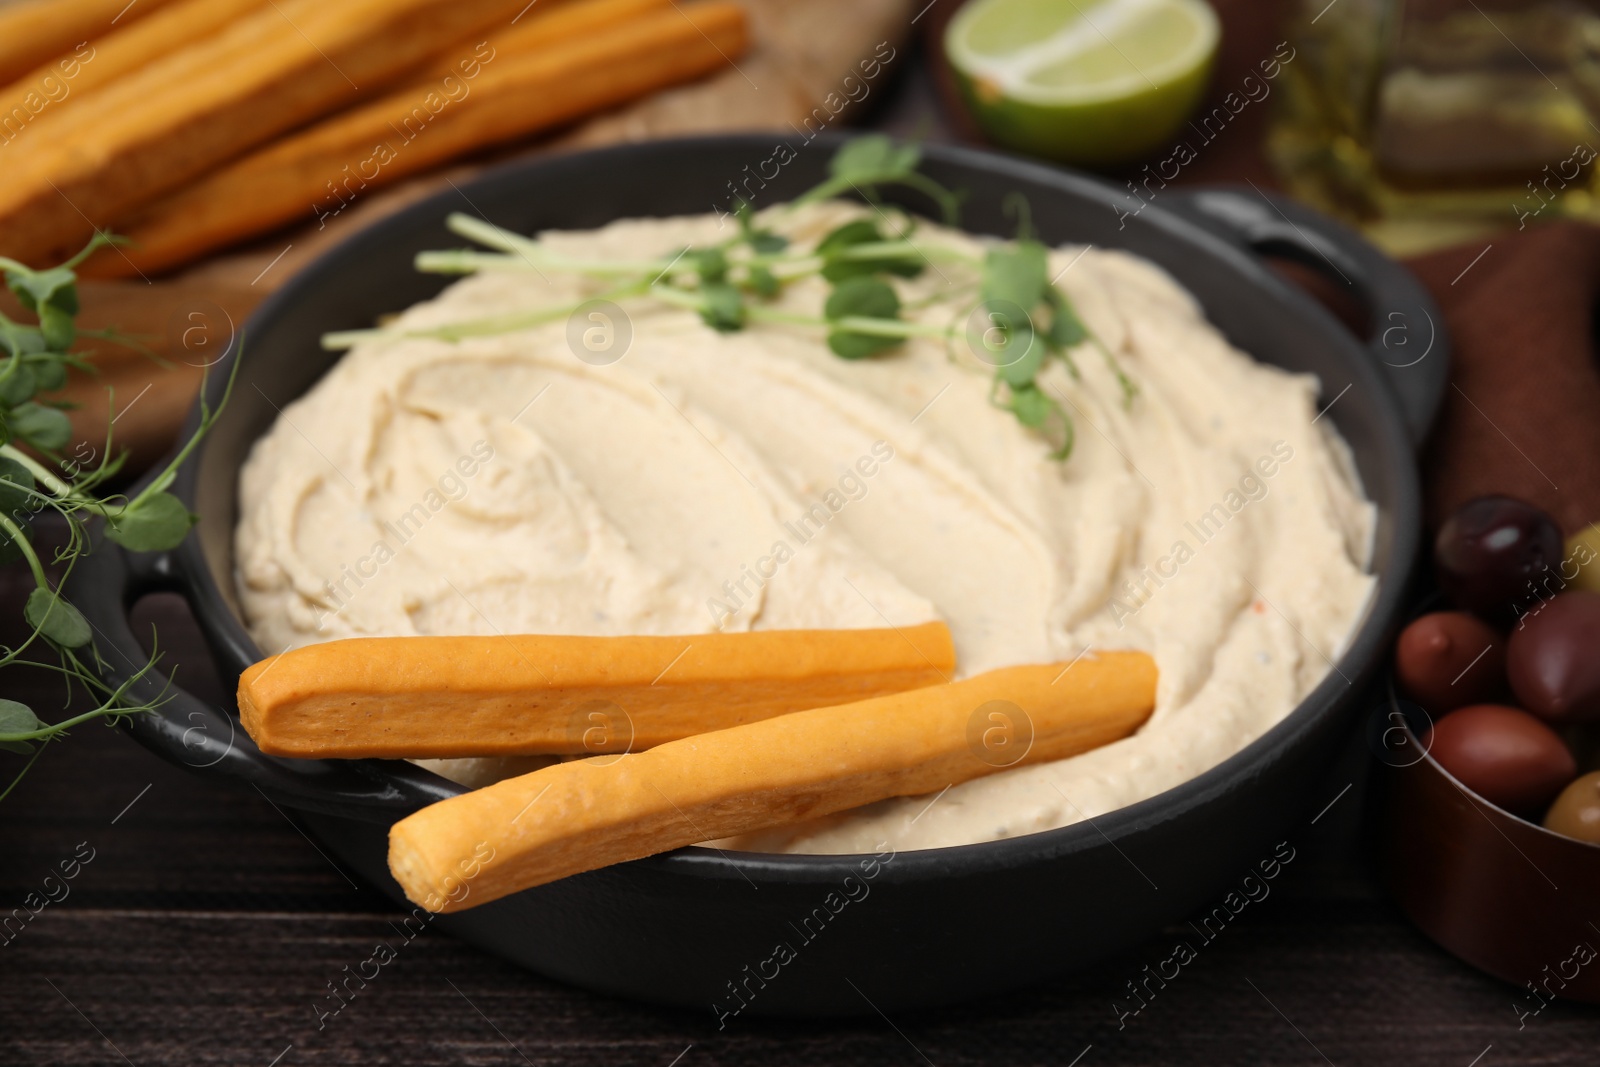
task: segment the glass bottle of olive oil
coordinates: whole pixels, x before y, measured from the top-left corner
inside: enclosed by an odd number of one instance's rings
[[[1438,244],[1478,229],[1519,228],[1558,217],[1600,217],[1600,177],[1594,164],[1600,145],[1600,3],[1557,0],[1301,0],[1290,25],[1296,58],[1287,65],[1267,148],[1273,163],[1293,194],[1359,223],[1390,246]]]

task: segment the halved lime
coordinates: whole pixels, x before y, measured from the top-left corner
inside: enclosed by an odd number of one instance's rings
[[[1220,32],[1217,17],[1204,0],[971,0],[951,19],[944,46],[970,109],[991,138],[1004,147],[1069,163],[1106,165],[1130,161],[1165,145],[1186,119],[1205,91]]]

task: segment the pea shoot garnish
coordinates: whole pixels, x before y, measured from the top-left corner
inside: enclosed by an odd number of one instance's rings
[[[967,344],[994,373],[991,400],[1048,441],[1052,457],[1065,461],[1074,444],[1074,424],[1055,391],[1039,382],[1048,361],[1058,358],[1073,379],[1082,380],[1072,351],[1085,343],[1097,348],[1120,384],[1125,404],[1131,403],[1137,389],[1105,345],[1090,332],[1048,272],[1048,249],[1033,236],[1025,202],[1017,196],[1011,206],[1020,219],[1017,238],[978,256],[939,242],[913,242],[914,220],[882,206],[880,190],[894,185],[912,189],[933,200],[945,222],[954,225],[961,197],[918,171],[920,149],[872,134],[847,142],[830,161],[829,178],[768,218],[778,218],[798,207],[855,192],[873,206],[876,215],[847,221],[822,237],[810,251],[795,251],[786,237],[759,225],[750,204],[740,201],[735,212],[737,231],[721,243],[640,261],[582,260],[563,255],[534,240],[458,213],[446,220],[452,231],[494,251],[453,250],[420,253],[415,262],[420,271],[451,274],[490,271],[571,271],[611,284],[579,302],[419,330],[391,329],[348,331],[324,335],[324,347],[341,350],[369,340],[408,338],[458,339],[507,333],[565,317],[590,299],[647,298],[694,311],[714,330],[733,333],[758,323],[822,329],[828,349],[844,360],[879,357],[917,336],[953,344],[962,324],[942,326],[909,318],[894,280],[917,278],[931,267],[943,275],[943,266],[976,278],[977,305],[966,325]],[[805,315],[773,305],[787,284],[818,275],[830,285],[819,315]]]
[[[92,365],[68,351],[81,336],[126,343],[112,331],[81,331],[74,322],[79,309],[75,269],[91,252],[115,239],[97,236],[83,251],[58,267],[39,271],[0,256],[5,285],[36,321],[19,323],[0,313],[0,563],[25,562],[36,585],[22,607],[30,635],[14,648],[0,647],[0,669],[28,667],[60,673],[70,694],[76,683],[95,701],[91,709],[61,721],[47,722],[25,703],[0,698],[0,750],[28,758],[0,793],[2,800],[45,750],[41,743],[64,736],[71,727],[96,719],[111,720],[156,709],[162,701],[140,702],[128,696],[133,685],[155,667],[155,655],[120,687],[102,683],[94,668],[100,664],[89,623],[51,581],[34,542],[33,525],[41,512],[52,509],[66,520],[67,542],[55,551],[53,562],[64,567],[63,579],[90,547],[85,523],[96,515],[105,521],[107,538],[133,550],[164,550],[179,544],[197,519],[169,489],[177,470],[220,414],[203,403],[200,427],[182,450],[134,497],[104,492],[105,483],[119,471],[125,456],[113,452],[109,426],[103,448],[91,454],[61,455],[72,433],[63,402],[39,398],[65,384],[69,366],[93,372]]]

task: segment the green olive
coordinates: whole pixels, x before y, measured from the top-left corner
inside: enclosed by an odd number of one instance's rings
[[[1551,806],[1543,822],[1545,828],[1568,837],[1600,845],[1600,770],[1579,777],[1565,788]]]

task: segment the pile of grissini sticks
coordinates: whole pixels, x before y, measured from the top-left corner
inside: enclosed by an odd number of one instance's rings
[[[744,9],[726,0],[132,0],[19,0],[0,9],[0,253],[37,266],[62,260],[99,231],[118,232],[133,243],[97,253],[82,273],[110,277],[170,270],[237,241],[283,226],[327,221],[379,186],[488,146],[542,131],[724,67],[744,52],[748,37]]]

